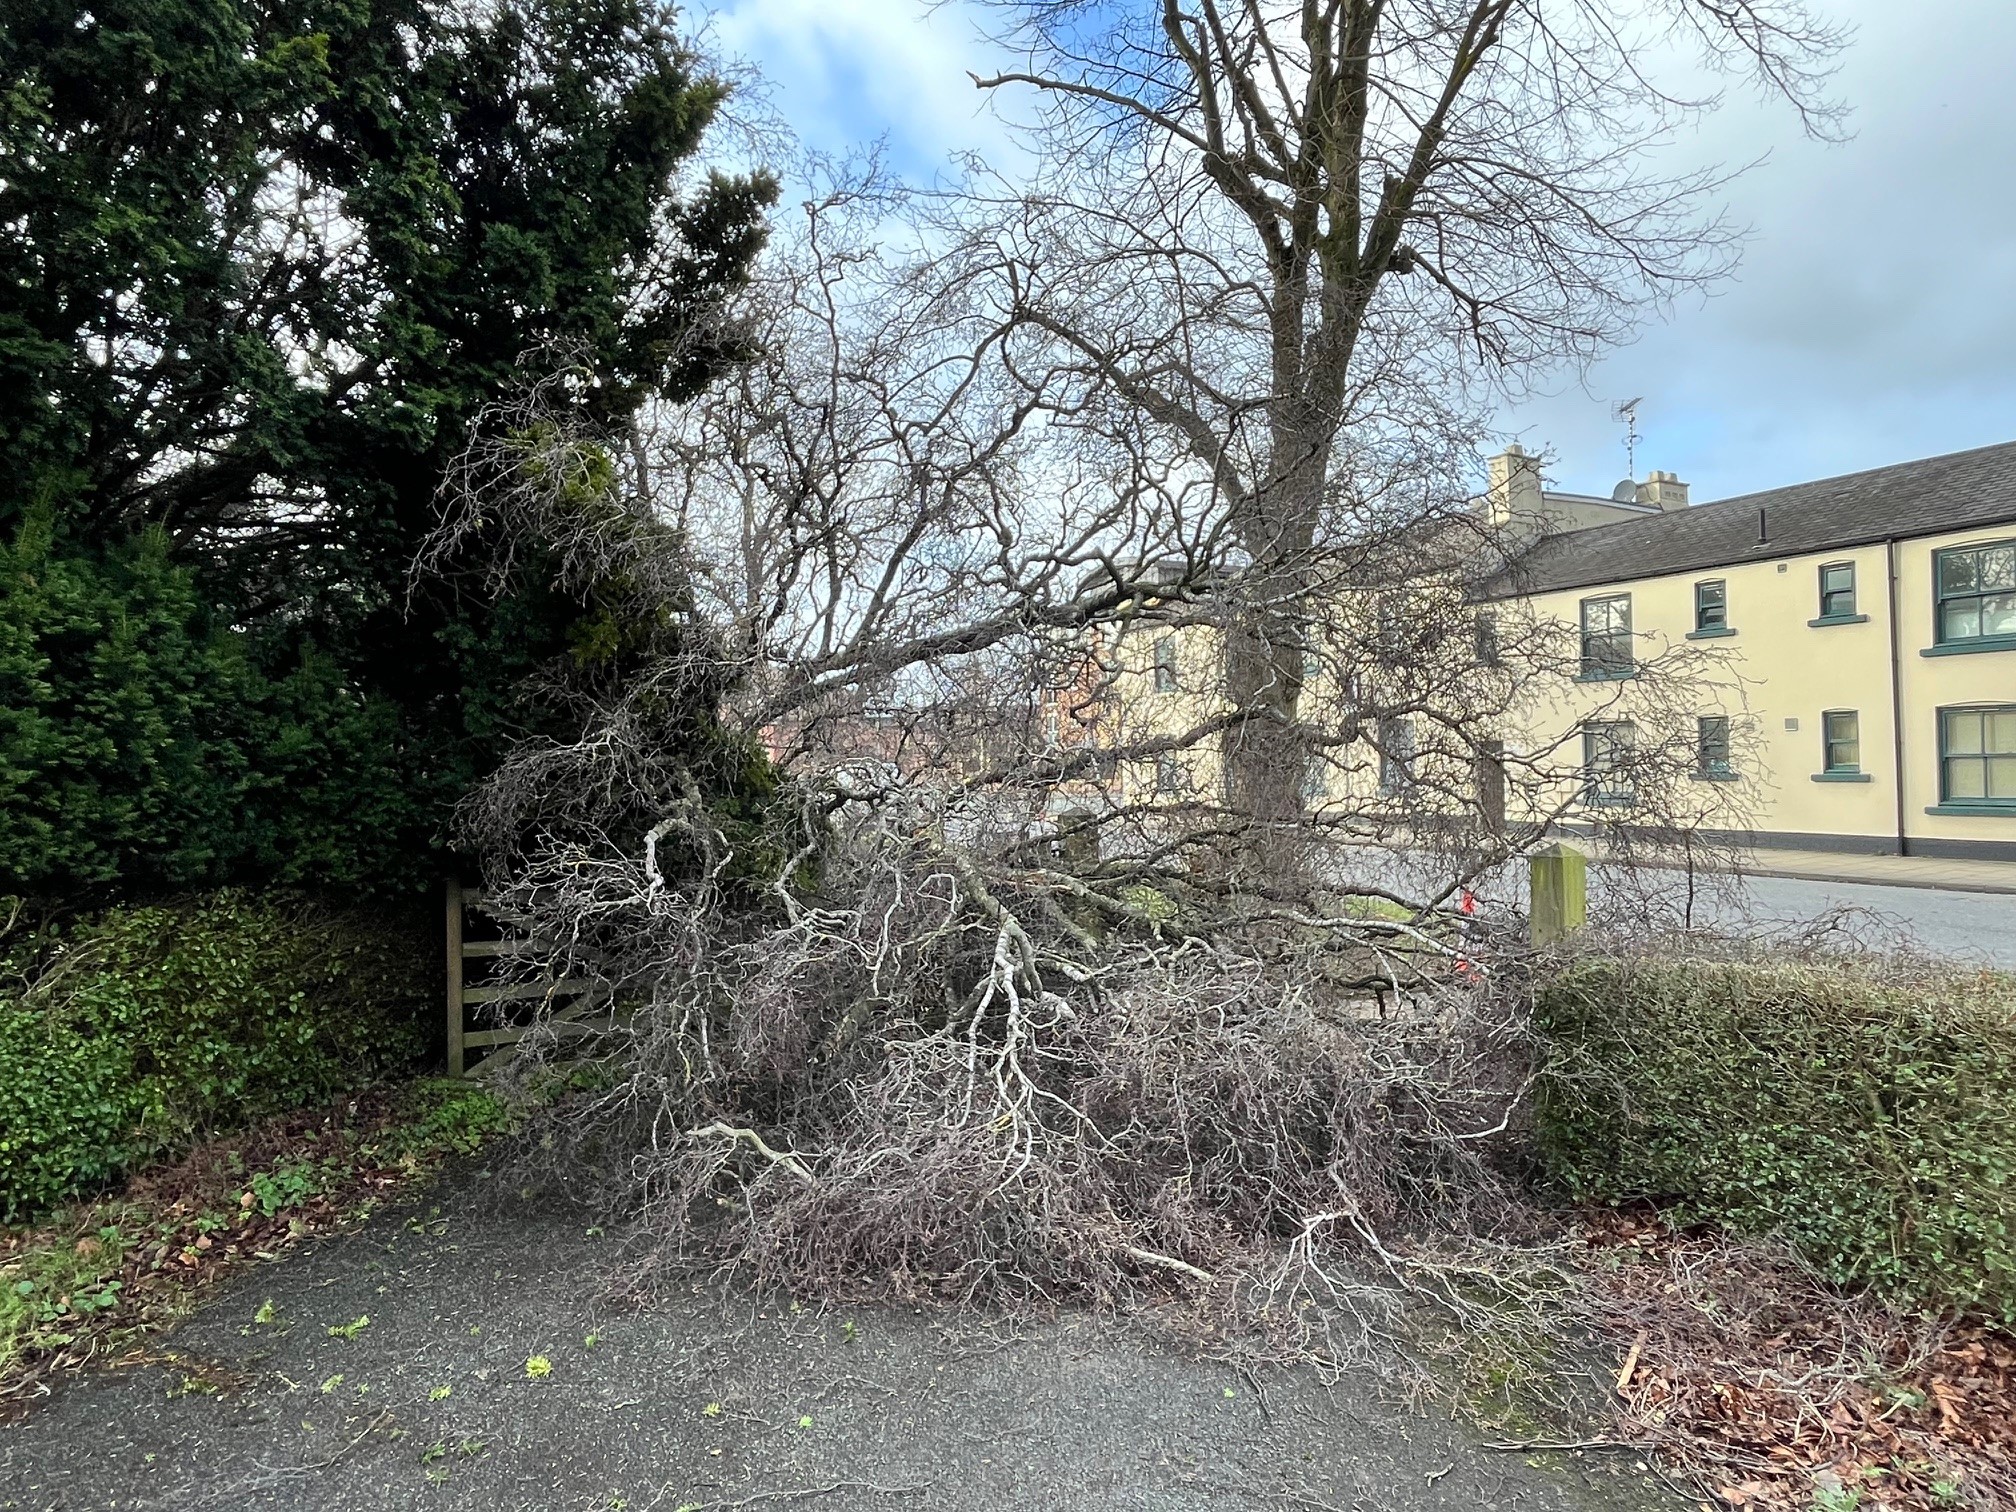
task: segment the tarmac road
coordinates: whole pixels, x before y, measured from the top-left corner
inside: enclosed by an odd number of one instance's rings
[[[0,1508],[295,1508],[329,1512],[492,1509],[670,1512],[750,1507],[969,1512],[1192,1512],[1280,1508],[1330,1512],[1637,1512],[1679,1506],[1626,1451],[1561,1455],[1493,1452],[1444,1415],[1419,1416],[1352,1378],[1332,1388],[1307,1371],[1247,1375],[1083,1315],[1018,1330],[950,1314],[889,1307],[801,1311],[690,1294],[639,1312],[599,1302],[616,1255],[566,1213],[536,1213],[480,1182],[464,1182],[434,1210],[383,1215],[358,1232],[249,1274],[153,1350],[153,1362],[83,1377],[0,1434]]]
[[[1868,910],[1885,927],[1901,929],[1929,953],[2016,969],[2016,895],[1769,877],[1748,878],[1745,886],[1757,917],[1775,921],[1807,921],[1833,909]]]

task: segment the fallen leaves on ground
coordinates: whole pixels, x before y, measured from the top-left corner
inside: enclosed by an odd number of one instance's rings
[[[1875,1512],[1979,1512],[2016,1506],[2016,1337],[1978,1321],[1949,1322],[1906,1313],[1826,1286],[1784,1253],[1699,1232],[1676,1232],[1649,1209],[1599,1214],[1587,1224],[1583,1254],[1604,1318],[1629,1366],[1618,1373],[1619,1412],[1626,1432],[1697,1476],[1724,1507]]]
[[[296,1111],[201,1145],[182,1159],[140,1172],[117,1194],[77,1205],[49,1224],[0,1228],[0,1285],[13,1294],[13,1329],[0,1329],[0,1421],[8,1420],[48,1393],[50,1377],[95,1361],[119,1362],[146,1357],[133,1344],[178,1319],[201,1291],[248,1264],[274,1259],[304,1240],[351,1224],[430,1169],[447,1150],[412,1137],[416,1112],[412,1087],[396,1085],[367,1090],[320,1109]]]

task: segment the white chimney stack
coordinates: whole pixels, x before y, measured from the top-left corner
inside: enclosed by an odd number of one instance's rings
[[[1637,485],[1636,500],[1639,504],[1655,506],[1663,512],[1687,508],[1689,501],[1689,487],[1672,472],[1652,471],[1646,481]]]

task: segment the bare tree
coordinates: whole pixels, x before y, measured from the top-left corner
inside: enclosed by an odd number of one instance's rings
[[[1345,558],[1391,559],[1366,547],[1458,512],[1481,400],[1565,363],[1586,362],[1628,335],[1650,307],[1728,271],[1739,233],[1714,213],[1715,169],[1663,175],[1653,148],[1714,100],[1684,98],[1659,75],[1685,65],[1690,41],[1704,64],[1785,97],[1816,132],[1835,120],[1819,89],[1839,35],[1796,0],[1149,0],[995,0],[1002,36],[1028,63],[977,85],[1036,92],[1035,168],[1008,181],[976,169],[973,189],[946,208],[952,278],[999,324],[993,336],[1035,409],[1184,484],[1193,537],[1239,573],[1218,578],[1230,601],[1225,689],[1239,720],[1228,735],[1227,798],[1232,810],[1287,826],[1299,819],[1308,742],[1300,718],[1314,600],[1336,590]]]
[[[1037,89],[1036,170],[1011,184],[977,166],[958,194],[900,195],[869,166],[822,165],[737,311],[756,360],[634,434],[594,431],[560,377],[487,415],[446,503],[441,556],[537,542],[568,591],[614,597],[646,634],[613,678],[555,669],[579,736],[524,746],[464,814],[494,908],[549,951],[501,957],[510,970],[600,980],[617,1009],[605,1077],[572,1103],[557,1146],[625,1173],[616,1188],[679,1260],[704,1258],[798,1285],[881,1284],[1009,1298],[1117,1298],[1175,1286],[1267,1329],[1340,1314],[1376,1323],[1374,1295],[1468,1307],[1485,1281],[1447,1248],[1495,1241],[1517,1206],[1492,1161],[1527,1088],[1516,937],[1480,937],[1460,910],[1464,893],[1563,819],[1614,812],[1639,835],[1689,836],[1729,808],[1731,785],[1696,783],[1692,711],[1721,659],[1696,645],[1634,651],[1634,675],[1557,727],[1531,715],[1578,670],[1575,633],[1478,594],[1522,545],[1473,500],[1468,480],[1488,399],[1545,365],[1594,355],[1649,302],[1725,269],[1733,234],[1703,210],[1713,174],[1662,181],[1640,170],[1645,144],[1694,108],[1654,87],[1644,24],[1605,0],[1169,0],[1155,7],[1026,3],[1001,8],[1030,66],[982,85]],[[1826,125],[1813,71],[1832,39],[1788,3],[1674,0],[1659,14]],[[738,753],[762,743],[782,777],[760,805],[717,801]],[[536,1070],[578,1031],[541,1013],[520,1063]]]

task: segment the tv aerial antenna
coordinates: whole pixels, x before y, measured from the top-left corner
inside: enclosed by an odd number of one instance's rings
[[[1643,400],[1643,395],[1614,404],[1611,411],[1612,419],[1626,427],[1627,471],[1628,477],[1635,480],[1635,449],[1640,436],[1637,425],[1637,411]]]

